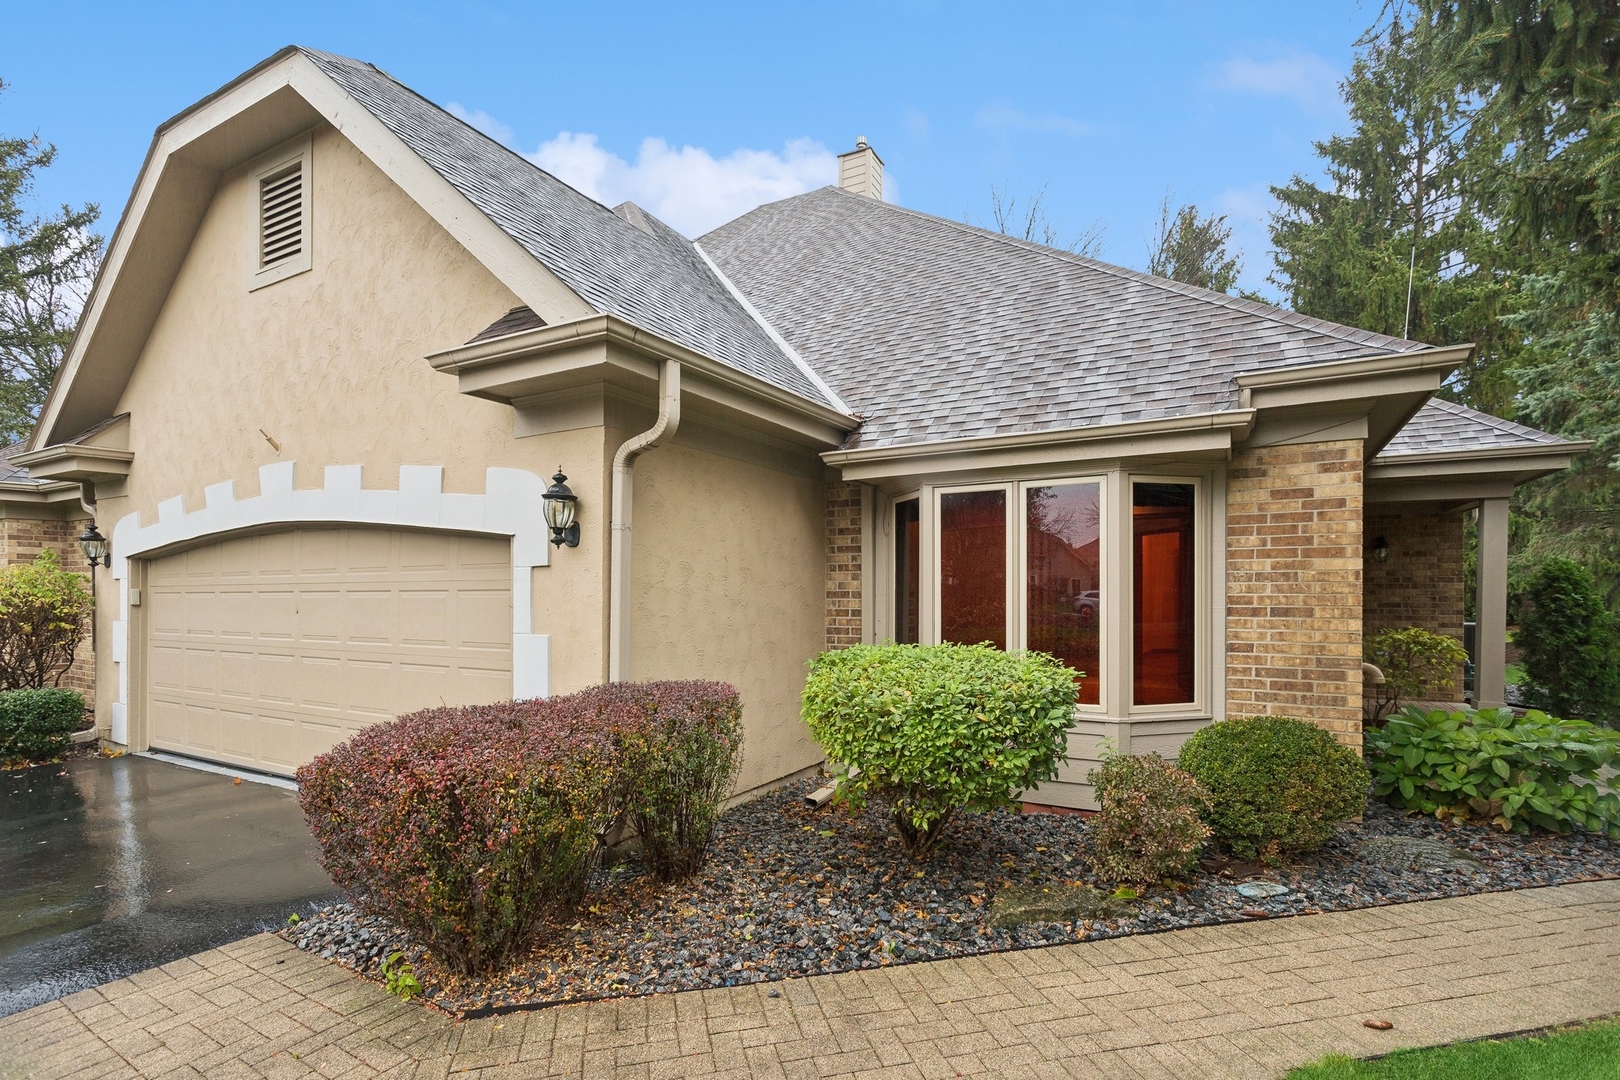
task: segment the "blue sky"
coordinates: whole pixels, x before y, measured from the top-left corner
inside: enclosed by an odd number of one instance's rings
[[[1348,69],[1354,43],[1379,5],[1351,0],[1244,2],[914,4],[879,1],[814,5],[712,4],[307,3],[258,4],[29,4],[10,7],[0,48],[0,133],[38,132],[61,151],[37,192],[43,203],[99,201],[110,232],[157,125],[284,45],[295,42],[369,60],[438,103],[450,106],[605,202],[630,198],[692,234],[757,204],[832,180],[833,157],[864,133],[885,160],[891,201],[946,217],[989,222],[991,186],[1025,197],[1045,186],[1048,215],[1069,235],[1099,220],[1105,227],[1103,258],[1138,268],[1162,197],[1229,214],[1244,255],[1244,285],[1265,291],[1267,186],[1318,168],[1311,145],[1345,124],[1334,86]]]

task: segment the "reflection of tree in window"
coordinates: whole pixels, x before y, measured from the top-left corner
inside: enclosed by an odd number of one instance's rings
[[[1026,489],[1026,647],[1048,653],[1087,676],[1080,682],[1080,703],[1095,704],[1100,700],[1099,622],[1101,597],[1099,567],[1100,487],[1095,484],[1072,484]]]
[[[953,492],[940,496],[940,620],[942,641],[971,644],[989,641],[1000,648],[1006,648],[1006,504],[1004,491]]]
[[[1140,705],[1190,703],[1194,697],[1194,546],[1194,486],[1185,484],[1140,483],[1133,485],[1134,580],[1134,703]]]
[[[919,502],[916,498],[895,503],[895,606],[894,641],[904,644],[914,644],[920,642],[920,525]]]

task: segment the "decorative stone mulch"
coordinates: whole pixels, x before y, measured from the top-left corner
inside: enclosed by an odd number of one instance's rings
[[[1211,862],[1186,889],[1153,889],[1124,915],[991,928],[989,914],[997,894],[1013,886],[1098,884],[1085,869],[1086,820],[1068,815],[999,813],[958,817],[932,860],[918,865],[903,855],[880,810],[807,809],[803,797],[811,785],[795,785],[726,812],[706,871],[691,881],[660,889],[633,859],[602,871],[576,921],[545,933],[523,964],[487,982],[454,978],[384,920],[359,914],[346,903],[319,909],[281,932],[289,941],[380,982],[381,960],[395,948],[404,952],[432,1005],[467,1016],[573,1001],[721,986],[1259,918],[1288,916],[1620,876],[1620,844],[1598,836],[1514,836],[1481,827],[1445,825],[1370,803],[1364,822],[1343,825],[1327,847],[1290,865],[1266,871]],[[1237,891],[1243,875],[1288,888],[1278,896],[1268,889]]]

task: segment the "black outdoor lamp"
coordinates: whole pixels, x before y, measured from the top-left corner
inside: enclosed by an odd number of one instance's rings
[[[1371,553],[1375,561],[1381,564],[1388,562],[1391,553],[1389,544],[1386,538],[1380,534],[1373,542],[1371,549]]]
[[[110,568],[111,560],[109,542],[99,532],[93,520],[82,535],[78,538],[78,542],[89,564],[93,567],[99,564]]]
[[[580,539],[580,527],[576,520],[578,498],[565,483],[567,477],[559,467],[551,485],[543,494],[543,512],[546,521],[551,530],[551,542],[556,546],[577,547]]]

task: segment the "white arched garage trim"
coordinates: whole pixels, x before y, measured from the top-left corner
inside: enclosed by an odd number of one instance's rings
[[[442,466],[401,465],[397,490],[365,490],[360,465],[326,466],[321,489],[294,490],[295,462],[281,462],[260,467],[260,495],[238,500],[232,481],[206,487],[204,508],[187,513],[181,496],[160,502],[157,522],[142,526],[136,513],[120,518],[112,534],[113,576],[119,583],[119,616],[112,626],[112,659],[117,668],[117,697],[111,707],[111,740],[128,743],[130,586],[129,560],[174,545],[268,525],[340,524],[398,526],[510,537],[513,563],[513,696],[521,699],[549,694],[549,636],[532,633],[532,568],[549,565],[549,531],[543,520],[542,496],[547,484],[540,476],[524,470],[488,467],[484,494],[444,493]]]

